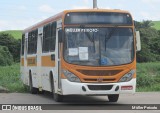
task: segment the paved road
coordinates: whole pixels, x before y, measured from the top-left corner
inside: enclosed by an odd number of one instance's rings
[[[58,103],[53,100],[51,95],[50,94],[50,93],[41,94],[37,94],[21,93],[0,93],[0,104],[62,104],[62,103]],[[118,100],[117,104],[160,104],[160,92],[154,92],[152,93],[137,93],[133,95],[131,94],[124,94],[120,95],[119,102]],[[92,104],[93,102],[97,104],[109,103],[107,97],[108,96],[68,96],[64,98],[65,104],[83,103]]]
[[[91,97],[85,96],[68,96],[64,98],[64,101],[66,101],[62,103],[58,103],[53,100],[51,95],[49,94],[51,93],[40,94],[32,95],[34,94],[22,93],[0,93],[0,104],[78,104],[93,104],[91,103],[100,104],[110,104],[106,96],[89,96]],[[129,94],[131,95],[124,94],[120,95],[119,101],[115,104],[160,104],[160,91],[159,93],[152,92],[154,93],[137,93],[133,95]],[[160,112],[160,111],[131,111],[128,113],[152,113],[152,112],[156,113]],[[68,111],[57,111],[54,113],[71,113]],[[110,113],[116,113],[114,112],[120,113],[124,113],[124,111],[110,111]],[[89,110],[91,111],[87,111],[87,113],[98,113],[98,111],[93,111]],[[84,113],[84,111],[79,111],[79,113]],[[106,113],[106,111],[101,111],[101,113]],[[72,112],[74,112],[73,110]],[[126,110],[125,112],[127,112]]]

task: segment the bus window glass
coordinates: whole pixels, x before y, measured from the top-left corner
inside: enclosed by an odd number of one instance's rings
[[[46,52],[55,51],[55,47],[56,33],[56,22],[52,22],[54,23],[46,24],[48,25],[44,26],[43,33],[43,52]]]
[[[133,61],[134,55],[134,41],[132,29],[128,28],[119,28],[110,27],[106,28],[66,28],[65,31],[65,39],[66,41],[64,49],[64,57],[67,62],[72,64],[83,65],[99,66],[103,66],[120,65],[129,63]],[[73,52],[78,54],[72,54]]]
[[[25,38],[25,34],[22,35],[21,46],[21,54],[23,57],[24,53],[24,44]]]
[[[56,22],[55,22],[51,24],[51,33],[50,46],[50,51],[55,51],[55,47],[56,39]]]
[[[44,25],[43,34],[43,52],[49,52],[49,39],[51,34],[50,29],[50,24],[49,24],[45,26]]]
[[[28,54],[35,54],[37,51],[37,40],[38,34],[38,30],[34,30],[34,31],[29,32],[28,37]]]

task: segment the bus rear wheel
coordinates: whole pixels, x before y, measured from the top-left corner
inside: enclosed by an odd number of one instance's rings
[[[119,94],[115,94],[111,95],[108,95],[109,102],[117,102],[119,98]]]

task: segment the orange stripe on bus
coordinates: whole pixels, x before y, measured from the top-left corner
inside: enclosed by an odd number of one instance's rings
[[[54,67],[55,65],[55,61],[51,60],[51,55],[49,56],[42,56],[42,66],[47,67]]]
[[[37,66],[37,64],[36,57],[28,57],[27,60],[27,66]]]
[[[24,58],[21,58],[21,66],[24,66]]]

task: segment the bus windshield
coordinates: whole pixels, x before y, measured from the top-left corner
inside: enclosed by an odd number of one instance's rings
[[[132,61],[134,57],[134,43],[133,32],[131,28],[125,28],[119,27],[115,26],[117,27],[96,28],[65,28],[65,34],[64,53],[64,58],[66,62],[73,64],[89,66],[110,66],[126,64],[132,62]]]

